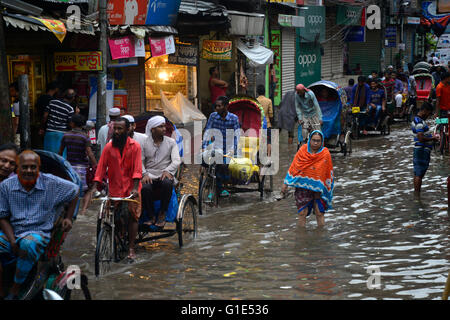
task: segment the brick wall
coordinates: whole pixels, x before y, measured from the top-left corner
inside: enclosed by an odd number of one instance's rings
[[[135,67],[126,67],[122,68],[123,75],[126,89],[128,93],[128,98],[127,102],[128,106],[128,113],[134,116],[136,116],[145,111],[145,89],[144,82],[145,84],[144,73],[144,60],[139,58],[139,65]]]

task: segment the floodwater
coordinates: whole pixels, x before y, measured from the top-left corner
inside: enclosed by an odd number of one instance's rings
[[[450,222],[447,213],[446,179],[450,172],[449,159],[433,153],[430,167],[424,179],[422,200],[413,200],[412,135],[407,124],[395,124],[389,136],[373,136],[353,142],[353,154],[344,158],[342,154],[332,154],[336,178],[332,211],[326,212],[324,229],[318,229],[314,215],[308,217],[306,229],[299,228],[293,196],[277,202],[272,196],[260,201],[258,193],[237,194],[220,201],[219,207],[198,218],[198,237],[180,250],[176,236],[144,244],[137,249],[138,259],[134,264],[114,263],[111,272],[96,280],[94,272],[96,205],[92,205],[87,215],[78,218],[64,245],[63,258],[66,265],[77,264],[89,278],[89,288],[94,299],[346,299],[441,299],[449,269],[450,245]],[[280,135],[280,171],[274,178],[275,190],[279,190],[284,176],[295,153],[295,147],[287,145],[286,133]],[[185,176],[184,192],[197,193],[199,167],[191,166]],[[73,298],[81,298],[81,294],[74,291]]]

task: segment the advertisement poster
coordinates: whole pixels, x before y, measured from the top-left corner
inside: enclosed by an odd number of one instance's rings
[[[397,27],[395,26],[387,26],[385,30],[385,47],[389,47],[394,48],[398,45],[396,45],[397,35]]]
[[[202,58],[206,60],[217,61],[231,61],[232,55],[232,41],[205,40],[204,39],[202,46]]]
[[[321,80],[321,62],[320,45],[316,45],[313,43],[301,43],[297,40],[296,61],[296,83],[301,83],[307,86],[317,81]]]
[[[273,62],[275,72],[275,76],[278,81],[274,90],[274,100],[273,104],[276,106],[280,105],[281,99],[281,57],[281,34],[280,30],[271,30],[271,41],[270,48],[274,53],[274,64]]]
[[[148,0],[108,0],[107,9],[107,14],[110,25],[144,25],[146,20],[147,12]]]
[[[54,55],[55,67],[55,71],[97,71],[102,70],[102,57],[100,51],[93,51],[91,52],[55,52]]]
[[[359,26],[361,25],[361,21],[363,9],[363,7],[350,6],[342,5],[338,5],[337,8],[337,13],[336,24],[340,25]]]
[[[157,38],[150,38],[149,40],[151,52],[152,57],[156,57],[175,53],[175,42],[173,36],[167,36],[169,37]]]
[[[325,6],[309,6],[304,10],[300,10],[299,15],[300,16],[304,17],[305,24],[305,28],[296,28],[297,39],[298,37],[302,43],[309,42],[325,41]]]
[[[113,39],[108,39],[110,50],[112,60],[124,58],[128,58],[135,57],[135,48],[134,41],[133,37],[129,36]]]
[[[179,8],[180,6],[181,0],[149,0],[147,13],[145,23],[147,25],[156,25],[171,26],[175,25]]]

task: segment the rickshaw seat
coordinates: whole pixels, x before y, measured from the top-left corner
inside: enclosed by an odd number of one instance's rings
[[[175,222],[176,216],[177,218],[178,206],[178,199],[177,194],[174,187],[172,191],[172,194],[171,199],[169,203],[168,210],[166,213],[166,222],[170,223]],[[150,218],[148,214],[145,210],[142,210],[142,212],[141,216],[139,220],[139,224],[142,224],[150,220]],[[161,206],[161,202],[160,200],[156,200],[155,202],[154,200],[154,211],[157,215],[159,213]],[[158,227],[152,226],[151,226],[156,232],[157,228]]]

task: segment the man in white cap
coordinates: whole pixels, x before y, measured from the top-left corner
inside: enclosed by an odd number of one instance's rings
[[[166,215],[170,201],[175,180],[175,174],[181,163],[178,146],[175,140],[169,137],[165,136],[166,130],[166,121],[164,117],[160,116],[154,116],[147,121],[146,132],[147,138],[144,143],[142,149],[143,171],[142,187],[141,194],[143,211],[144,209],[150,218],[150,224],[154,224],[160,228],[164,227]],[[161,208],[157,217],[152,204],[156,200],[161,200]]]
[[[136,127],[136,125],[134,117],[131,115],[124,115],[121,117],[128,119],[128,120],[130,123],[130,127],[129,136],[140,144],[142,150],[145,140],[147,139],[147,135],[135,131]]]
[[[113,132],[113,121],[120,117],[120,109],[118,108],[112,108],[109,110],[109,114],[110,122],[106,124],[101,127],[98,133],[98,138],[97,142],[100,147],[100,154],[105,146],[111,139]]]

